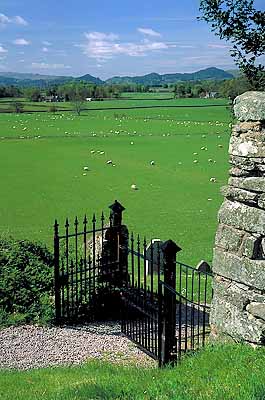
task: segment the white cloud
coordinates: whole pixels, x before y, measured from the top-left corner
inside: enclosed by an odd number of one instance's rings
[[[47,47],[43,47],[42,50],[44,52],[49,52],[49,49]]]
[[[176,46],[168,43],[157,41],[152,41],[148,39],[145,39],[139,43],[124,43],[119,40],[119,36],[112,33],[108,34],[100,32],[93,32],[89,33],[84,33],[88,43],[82,44],[77,46],[82,48],[84,54],[90,58],[94,58],[99,62],[106,61],[116,56],[121,55],[125,55],[133,57],[137,57],[144,56],[151,52],[159,50],[163,50],[171,48]]]
[[[5,15],[1,13],[0,14],[0,25],[3,26],[4,26],[11,22],[10,18]]]
[[[16,17],[12,18],[12,22],[13,22],[19,25],[27,26],[28,24],[28,23],[23,17],[19,16],[14,16]]]
[[[227,48],[231,48],[232,47],[228,45],[216,44],[208,44],[209,49],[210,48],[223,49]]]
[[[42,41],[42,44],[45,46],[53,46],[51,45],[53,44],[48,41]]]
[[[115,34],[111,33],[107,34],[102,32],[89,32],[91,33],[86,33],[85,35],[88,40],[103,41],[111,41],[118,40],[119,38],[119,36]]]
[[[45,63],[41,62],[43,63],[32,63],[31,66],[32,68],[37,69],[53,69],[51,70],[60,69],[69,69],[72,67],[62,64],[49,64]]]
[[[1,27],[5,27],[8,24],[12,24],[27,26],[28,24],[28,23],[23,17],[19,16],[9,17],[4,14],[0,13],[0,25]]]
[[[9,51],[7,50],[6,50],[1,44],[0,47],[0,53],[6,53]]]
[[[153,30],[154,29],[146,28],[140,28],[136,29],[141,33],[148,36],[155,37],[161,37],[161,34],[160,33]]]
[[[21,38],[15,40],[14,39],[13,44],[18,45],[20,45],[25,46],[30,45],[31,42],[26,40],[27,39]]]

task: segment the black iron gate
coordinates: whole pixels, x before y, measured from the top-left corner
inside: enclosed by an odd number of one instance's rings
[[[171,240],[162,243],[151,241],[148,246],[146,240],[132,234],[129,239],[127,227],[122,224],[122,213],[125,209],[116,201],[111,207],[110,219],[106,221],[103,213],[98,224],[95,215],[90,223],[86,217],[80,225],[76,217],[72,229],[67,219],[61,234],[56,220],[54,228],[55,289],[56,322],[60,324],[70,324],[103,319],[115,318],[121,320],[121,331],[149,355],[158,361],[160,365],[178,361],[183,353],[196,350],[205,344],[209,330],[209,312],[212,295],[211,283],[212,273],[200,271],[182,263],[176,261],[176,255],[181,249]]]

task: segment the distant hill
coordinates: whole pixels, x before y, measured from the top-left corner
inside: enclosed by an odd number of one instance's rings
[[[104,80],[103,82],[100,78],[96,78],[90,75],[91,74],[87,74],[78,78],[74,78],[75,80],[82,81],[90,83],[98,84],[96,85],[104,84]]]
[[[241,76],[242,74],[243,73],[239,70],[228,70],[225,72],[227,72],[233,75],[234,78],[237,78]]]
[[[59,76],[47,75],[24,73],[0,72],[0,85],[13,85],[23,87],[38,86],[36,87],[44,88],[48,86],[55,85],[63,84],[68,82],[77,81],[85,81],[85,82],[99,85],[105,83],[100,79],[92,76],[88,74],[81,77],[76,78],[71,76]]]
[[[12,85],[24,87],[36,86],[42,88],[53,85],[57,85],[75,81],[78,82],[82,81],[88,83],[100,85],[105,83],[108,84],[113,84],[130,83],[153,86],[157,85],[170,84],[183,81],[192,81],[216,79],[214,80],[232,79],[234,76],[231,71],[226,71],[214,67],[213,67],[191,73],[176,73],[160,75],[156,73],[152,73],[142,76],[137,76],[131,77],[127,76],[121,77],[117,76],[104,81],[89,74],[80,77],[47,75],[24,73],[0,72],[0,85]]]
[[[111,78],[106,81],[107,84],[132,83],[146,85],[160,85],[174,83],[182,81],[206,80],[211,79],[221,80],[226,79],[232,79],[233,75],[230,73],[221,69],[214,67],[209,68],[192,73],[180,73],[166,74],[162,75],[155,73],[148,74],[143,76],[127,77],[129,76],[121,77],[117,77]]]

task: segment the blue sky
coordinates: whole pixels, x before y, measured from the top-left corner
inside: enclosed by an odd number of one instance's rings
[[[210,28],[206,23],[195,20],[199,13],[199,0],[156,0],[152,1],[134,0],[100,0],[96,1],[82,0],[47,0],[43,1],[31,0],[0,0],[0,71],[32,72],[44,74],[80,76],[87,73],[104,79],[116,75],[140,75],[152,72],[164,73],[189,72],[212,66],[228,69],[234,68],[233,60],[229,54],[229,45],[210,32]],[[256,0],[257,8],[264,8],[264,0]]]

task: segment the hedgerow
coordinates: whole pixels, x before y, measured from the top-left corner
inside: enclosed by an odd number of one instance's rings
[[[53,317],[53,256],[45,246],[25,240],[16,240],[12,238],[6,238],[0,237],[0,325],[8,325],[18,323],[45,322],[51,321]]]

